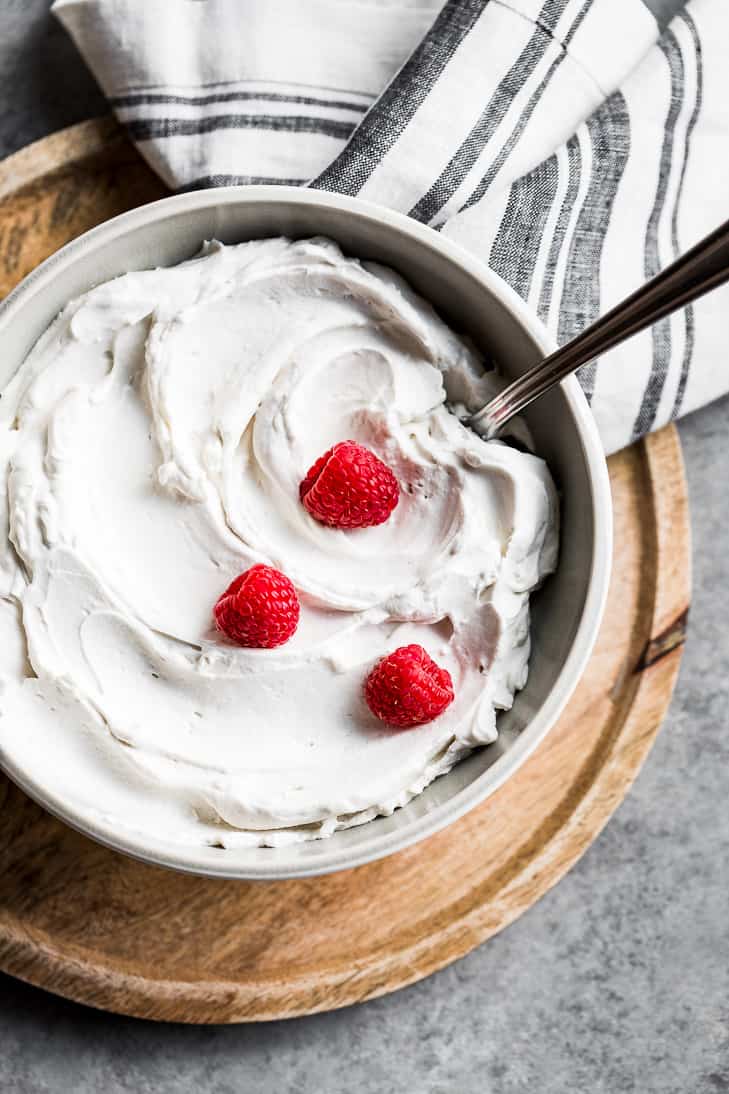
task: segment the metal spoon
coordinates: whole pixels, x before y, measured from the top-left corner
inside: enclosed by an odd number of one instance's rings
[[[667,315],[729,280],[729,221],[727,221],[685,254],[579,334],[507,386],[481,409],[468,417],[464,423],[487,439],[495,437],[510,419],[572,372]]]

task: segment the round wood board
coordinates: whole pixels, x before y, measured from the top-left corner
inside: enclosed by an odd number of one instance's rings
[[[624,797],[658,731],[678,672],[688,608],[690,552],[686,489],[678,433],[670,427],[609,460],[615,512],[615,564],[604,624],[586,674],[560,722],[518,773],[480,807],[429,840],[379,862],[327,877],[272,883],[243,883],[186,877],[138,863],[98,846],[49,816],[0,775],[0,969],[59,994],[100,1008],[160,1020],[221,1023],[288,1017],[344,1006],[400,988],[452,962],[511,922],[557,882],[586,849]],[[110,119],[78,125],[31,146],[0,164],[0,294],[4,294],[41,260],[82,231],[128,208],[164,195],[164,188]]]

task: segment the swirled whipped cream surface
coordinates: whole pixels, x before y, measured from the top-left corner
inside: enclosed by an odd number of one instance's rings
[[[401,807],[471,750],[496,738],[495,712],[509,707],[526,680],[529,654],[529,594],[556,565],[559,504],[544,461],[500,443],[486,443],[462,425],[445,404],[480,405],[494,388],[478,356],[390,269],[346,257],[332,241],[275,238],[233,246],[207,243],[198,257],[174,268],[128,273],[70,302],[33,349],[0,398],[1,513],[0,596],[0,756],[87,818],[136,834],[189,844],[270,845],[323,836]],[[345,532],[317,524],[299,502],[298,484],[319,455],[344,438],[367,445],[393,470],[401,486],[400,502],[387,523]],[[213,628],[212,607],[234,577],[258,561],[280,568],[294,582],[302,605],[299,628],[287,645],[271,650],[238,648]],[[417,642],[452,676],[456,699],[438,719],[414,729],[395,730],[374,719],[363,698],[363,679],[380,656]]]

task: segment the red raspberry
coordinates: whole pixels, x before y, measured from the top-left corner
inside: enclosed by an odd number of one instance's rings
[[[272,567],[256,564],[238,576],[220,597],[214,608],[215,621],[219,630],[239,646],[261,648],[274,648],[286,642],[296,631],[299,619],[300,606],[296,590],[287,576]]]
[[[451,676],[447,670],[440,668],[419,644],[400,647],[380,660],[369,673],[365,683],[365,698],[372,713],[381,720],[393,726],[408,728],[423,724],[437,718],[453,701],[454,693]]]
[[[370,450],[349,439],[335,445],[316,461],[300,484],[299,491],[302,504],[315,519],[329,526],[342,529],[360,528],[378,525],[386,521],[398,503],[400,490],[397,480],[390,469]]]

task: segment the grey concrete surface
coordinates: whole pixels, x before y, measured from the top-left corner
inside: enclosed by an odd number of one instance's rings
[[[661,736],[628,799],[577,867],[519,922],[462,961],[422,983],[390,997],[341,1012],[283,1023],[249,1027],[190,1028],[156,1025],[93,1012],[0,976],[0,1093],[5,1094],[179,1094],[230,1094],[248,1091],[377,1094],[716,1094],[729,1090],[729,714],[729,477],[729,398],[688,418],[681,426],[693,514],[695,586],[689,639],[676,696]],[[46,0],[0,0],[0,154],[63,125],[104,110],[102,99],[67,41],[48,17]],[[652,0],[651,7],[666,16],[680,0]]]

